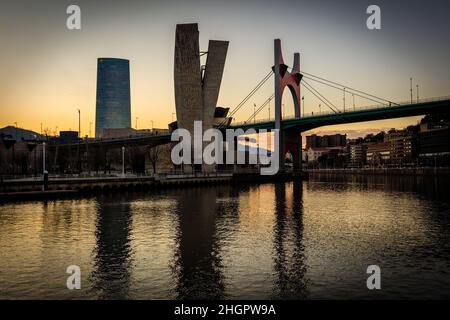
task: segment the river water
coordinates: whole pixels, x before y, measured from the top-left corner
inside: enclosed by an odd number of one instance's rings
[[[104,195],[66,200],[0,204],[0,299],[203,299],[221,298],[228,299],[341,299],[450,298],[450,180],[413,177],[351,177],[313,176],[310,181],[232,186],[226,185]],[[366,285],[368,265],[378,265],[381,270],[381,290],[368,290]],[[81,271],[81,290],[69,290],[66,286],[68,265],[78,265]]]

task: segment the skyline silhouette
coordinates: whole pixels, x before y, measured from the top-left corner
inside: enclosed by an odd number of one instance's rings
[[[180,4],[170,1],[131,1],[131,5],[113,1],[77,2],[81,9],[81,30],[67,30],[66,25],[68,3],[56,1],[34,2],[21,0],[3,4],[0,14],[0,24],[4,49],[1,54],[2,74],[0,81],[0,128],[18,122],[19,127],[40,132],[40,123],[46,128],[78,129],[78,116],[77,109],[81,109],[81,135],[88,134],[90,121],[95,125],[96,62],[98,57],[114,57],[130,59],[132,127],[138,117],[138,128],[167,128],[175,108],[173,77],[173,62],[176,23],[194,22],[199,24],[201,49],[205,51],[208,38],[230,41],[218,105],[234,108],[268,71],[273,64],[273,38],[282,38],[287,64],[294,51],[302,55],[300,69],[394,101],[409,101],[411,76],[413,80],[415,100],[417,83],[421,98],[449,95],[450,79],[450,44],[442,39],[448,38],[450,23],[445,15],[450,5],[442,0],[425,7],[418,1],[377,2],[381,9],[382,30],[368,30],[366,26],[366,7],[371,4],[366,1],[345,1],[337,3],[329,1],[283,1],[275,3],[267,1],[230,2],[206,1],[184,1]],[[313,132],[355,130],[364,132],[393,127],[404,127],[417,122],[420,116],[318,129]],[[273,91],[273,81],[268,81],[260,94],[236,115],[237,120],[245,120],[253,110],[253,103],[260,105]],[[303,89],[301,94],[305,96],[305,113],[319,112],[319,101]],[[318,86],[319,91],[338,106],[342,106],[342,93]],[[292,99],[285,93],[284,101],[287,115],[293,112]],[[373,102],[356,98],[356,106],[372,105]],[[267,118],[270,113],[265,109],[258,117]],[[347,95],[347,104],[352,106],[352,95]],[[272,102],[270,115],[274,116]]]

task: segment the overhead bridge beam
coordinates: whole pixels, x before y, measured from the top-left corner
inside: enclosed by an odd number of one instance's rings
[[[80,141],[80,143],[59,144],[58,147],[70,147],[85,146],[86,144],[90,147],[100,146],[103,147],[110,147],[135,146],[146,146],[144,145],[154,146],[163,144],[170,143],[171,139],[171,134],[166,135],[144,136],[131,137],[127,138],[105,139],[97,139],[86,142],[87,141]]]
[[[363,110],[353,111],[342,113],[337,113],[283,120],[281,127],[283,129],[292,129],[301,132],[307,131],[318,127],[341,124],[363,122],[377,120],[389,119],[416,116],[439,112],[450,112],[450,98],[444,100],[434,101],[405,105],[385,107]],[[230,126],[235,129],[238,128],[246,129],[250,128],[261,129],[272,129],[276,126],[272,120],[267,122],[238,124]]]

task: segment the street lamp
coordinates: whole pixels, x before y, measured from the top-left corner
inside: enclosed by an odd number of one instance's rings
[[[305,108],[305,104],[304,100],[305,102],[305,98],[306,97],[302,96],[302,100],[303,108],[302,107],[303,111],[303,118],[304,116]]]
[[[16,141],[19,140],[18,135],[18,123],[16,122],[14,122],[15,126],[15,130],[16,134],[15,133],[16,138],[15,136]]]
[[[149,120],[151,121],[151,125],[152,133],[154,128],[154,124],[153,120]]]
[[[346,89],[344,86],[343,91],[343,110],[345,114],[345,112],[346,103],[345,98]]]
[[[43,142],[43,174],[45,174],[46,168],[46,158],[45,160],[46,155],[45,150],[46,144],[47,143]]]
[[[138,117],[136,117],[135,124],[136,131],[138,128]]]
[[[81,113],[80,109],[76,109],[78,110],[78,121],[79,119],[78,123],[79,121],[78,126],[78,136],[81,137]]]
[[[411,76],[410,81],[410,91],[411,101],[411,105],[413,102],[413,95],[412,82],[413,78]]]
[[[81,172],[81,164],[80,151],[80,147],[81,129],[81,113],[80,109],[76,109],[78,110],[78,121],[79,119],[78,128],[78,143],[77,150],[78,166],[78,170],[80,174]]]
[[[417,83],[416,87],[417,93],[417,103],[419,103],[419,86]]]
[[[47,143],[43,142],[43,180],[42,191],[46,191],[47,187],[48,179],[48,173],[46,169],[46,154],[45,150],[46,148],[46,144]]]
[[[125,177],[125,163],[124,165],[125,157],[125,148],[126,147],[122,146],[122,177]]]
[[[254,111],[253,115],[254,123],[255,125],[256,119],[256,114],[255,116],[256,110],[256,105],[254,102]]]

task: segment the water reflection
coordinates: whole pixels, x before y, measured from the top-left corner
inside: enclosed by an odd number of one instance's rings
[[[177,280],[176,290],[178,299],[221,299],[224,295],[224,281],[222,273],[223,267],[220,254],[220,245],[217,235],[217,224],[221,216],[220,207],[217,203],[217,189],[213,188],[197,188],[188,190],[184,189],[179,191],[177,212],[179,217],[179,228],[177,234],[177,241],[178,247],[175,253],[175,262],[173,266],[174,275]]]
[[[303,299],[307,296],[305,275],[306,271],[303,240],[303,214],[302,191],[302,182],[296,181],[291,184],[279,183],[275,184],[275,214],[276,218],[274,226],[274,268],[277,276],[274,289],[273,298],[278,299]],[[286,187],[291,185],[292,189],[291,207],[288,211],[288,200],[286,196]]]
[[[132,226],[132,214],[130,208],[130,203],[122,197],[115,195],[113,200],[113,196],[102,196],[97,199],[97,219],[95,235],[96,235],[96,246],[94,254],[94,269],[91,275],[91,280],[93,283],[93,289],[100,299],[125,299],[129,297],[130,281],[130,274],[132,266],[132,254],[130,242],[130,233]]]
[[[430,199],[443,201],[448,200],[448,190],[450,190],[450,177],[416,176],[407,176],[409,175],[399,176],[371,175],[339,175],[322,173],[320,174],[315,174],[310,176],[310,181],[313,182],[326,183],[332,186],[337,184],[356,185],[374,190],[380,190],[388,192],[413,192]]]
[[[245,299],[404,298],[450,298],[450,203],[448,198],[449,180],[422,177],[330,176],[313,176],[306,182],[204,187],[168,190],[32,203],[17,203],[0,205],[0,247],[2,251],[0,262],[0,298],[36,298],[59,299],[88,298],[115,299],[192,299],[237,298]],[[367,264],[379,264],[382,268],[383,290],[374,293],[365,287]],[[82,290],[67,290],[65,283],[67,278],[66,269],[69,264],[79,264],[82,270]]]

